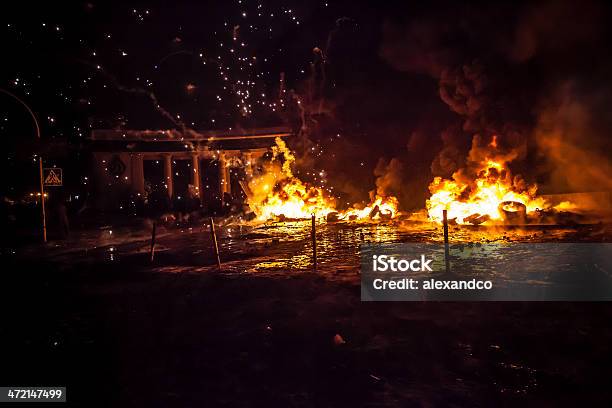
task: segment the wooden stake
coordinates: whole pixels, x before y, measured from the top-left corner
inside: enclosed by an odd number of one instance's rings
[[[46,220],[45,201],[44,184],[43,173],[43,169],[42,158],[43,157],[39,156],[39,165],[40,187],[41,194],[42,216],[43,241],[45,244],[47,241],[47,231]]]
[[[443,211],[443,232],[444,236],[445,254],[445,261],[446,273],[448,274],[450,273],[449,252],[449,247],[448,226],[447,211],[445,208]]]
[[[155,251],[156,237],[156,221],[154,221],[153,224],[151,239],[150,250],[150,261],[153,262],[154,260]]]
[[[311,237],[312,241],[313,257],[313,263],[314,271],[318,270],[317,269],[317,262],[316,241],[316,222],[315,214],[312,214],[312,220]]]
[[[217,264],[218,268],[221,269],[221,264],[220,260],[219,251],[216,234],[215,230],[214,221],[212,217],[210,217],[210,221],[211,233],[213,244],[215,252]]]

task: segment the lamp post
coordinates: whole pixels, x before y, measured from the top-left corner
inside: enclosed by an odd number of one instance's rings
[[[40,187],[41,200],[42,214],[42,222],[43,242],[47,243],[46,213],[45,212],[45,199],[43,174],[42,157],[43,156],[39,155],[39,165]],[[41,139],[40,127],[37,119],[35,115],[28,105],[22,100],[18,97],[12,93],[4,89],[0,88],[0,92],[1,92],[11,97],[16,100],[27,110],[31,117],[34,123],[36,134],[39,140]]]

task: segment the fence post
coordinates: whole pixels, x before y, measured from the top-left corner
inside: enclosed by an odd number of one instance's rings
[[[445,261],[446,273],[448,274],[450,273],[449,254],[449,245],[448,228],[448,224],[447,211],[445,208],[443,211],[443,232],[444,236],[445,256]]]
[[[314,212],[311,217],[312,222],[311,233],[312,244],[313,254],[313,263],[314,271],[318,270],[317,269],[317,261],[316,240],[316,220]]]

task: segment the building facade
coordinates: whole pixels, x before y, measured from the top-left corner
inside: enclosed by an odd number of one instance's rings
[[[91,134],[91,150],[93,157],[92,179],[93,205],[99,209],[121,209],[127,202],[141,199],[147,201],[154,197],[167,199],[170,204],[185,200],[196,201],[204,205],[213,207],[238,195],[245,178],[252,174],[253,166],[275,143],[275,138],[288,138],[291,134],[290,128],[276,127],[236,131],[181,132],[174,130],[93,130]]]

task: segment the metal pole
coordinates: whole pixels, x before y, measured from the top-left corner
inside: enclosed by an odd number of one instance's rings
[[[155,249],[156,239],[156,221],[154,221],[153,224],[151,239],[150,252],[150,261],[153,262],[154,260]]]
[[[42,156],[39,155],[39,164],[40,184],[41,194],[42,212],[43,234],[43,242],[47,243],[46,219],[44,199],[44,185],[42,165]],[[28,105],[22,100],[18,97],[12,93],[4,89],[0,88],[0,92],[10,96],[19,102],[28,112],[32,118],[35,126],[36,135],[39,140],[41,139],[41,135],[40,128],[38,121],[35,115]]]
[[[447,211],[445,208],[443,211],[443,232],[444,236],[445,256],[445,260],[446,274],[450,273],[449,254],[449,247],[448,226]]]
[[[47,243],[47,232],[46,221],[45,200],[44,183],[43,176],[43,172],[42,157],[39,156],[39,163],[40,183],[41,203],[42,209],[42,213],[43,235],[43,242]]]
[[[315,214],[312,214],[311,218],[312,222],[311,233],[312,244],[313,258],[313,263],[314,271],[318,270],[317,269],[317,262],[316,241],[316,221]]]
[[[219,251],[216,234],[215,230],[214,221],[212,217],[210,217],[210,223],[212,239],[214,247],[216,258],[218,268],[221,269],[221,264],[220,260]]]

